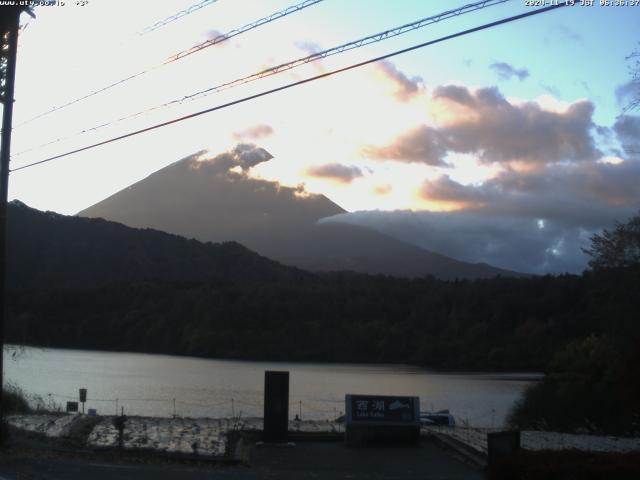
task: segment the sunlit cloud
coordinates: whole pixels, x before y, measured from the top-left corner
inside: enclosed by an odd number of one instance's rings
[[[392,185],[387,183],[388,184],[377,185],[373,187],[372,192],[376,195],[386,195],[390,193],[393,189]]]
[[[363,173],[361,169],[355,166],[349,166],[336,163],[313,166],[308,168],[305,173],[310,176],[326,179],[340,183],[349,184],[357,178],[362,177]]]
[[[363,155],[373,159],[392,160],[403,162],[423,163],[428,165],[439,166],[448,166],[444,159],[447,153],[447,142],[437,129],[423,125],[395,139],[391,144],[384,146],[377,146],[371,145],[363,148]]]
[[[260,124],[248,128],[241,131],[235,132],[233,134],[234,139],[241,141],[248,140],[257,140],[274,134],[273,128],[269,125],[264,124]]]
[[[393,87],[392,93],[400,102],[406,102],[412,99],[418,95],[423,91],[423,83],[421,78],[416,76],[417,77],[410,78],[396,67],[392,62],[385,60],[376,63],[377,71],[385,78],[386,78]]]

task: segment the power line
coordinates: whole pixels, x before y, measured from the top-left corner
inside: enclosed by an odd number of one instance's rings
[[[201,91],[114,119],[74,133],[66,136],[57,138],[47,142],[16,153],[14,157],[91,132],[162,109],[177,105],[189,100],[194,100],[208,96],[212,94],[290,70],[300,66],[351,50],[392,38],[435,23],[492,6],[507,2],[511,0],[483,0],[450,10],[368,36],[319,52],[263,70],[259,72],[211,87]]]
[[[45,116],[75,104],[125,83],[130,80],[134,79],[165,66],[187,56],[207,48],[225,41],[276,20],[294,13],[323,1],[324,0],[305,0],[300,3],[291,6],[238,28],[196,45],[172,55],[162,62],[133,74],[67,102],[59,106],[55,106],[50,109],[35,116],[17,125],[15,129]]]
[[[138,32],[136,33],[140,36],[143,36],[185,16],[205,7],[211,5],[219,0],[204,0],[196,4],[192,5],[187,8],[167,17],[167,18],[156,22],[152,25],[146,27]]]
[[[417,21],[387,30],[319,52],[298,59],[265,69],[257,73],[229,82],[203,90],[194,94],[183,97],[180,101],[189,100],[201,97],[256,80],[292,69],[305,64],[381,41],[448,19],[471,12],[510,1],[511,0],[484,0],[440,13]]]
[[[226,40],[233,37],[241,34],[265,24],[299,11],[313,5],[319,3],[324,0],[306,0],[298,4],[290,6],[283,10],[277,12],[245,25],[244,26],[206,41],[173,55],[166,60],[165,63],[170,63],[177,60]]]
[[[518,20],[543,13],[569,5],[565,2],[531,11],[492,22],[468,29],[390,53],[304,79],[287,84],[239,99],[190,114],[125,134],[87,146],[9,170],[14,172],[62,158],[67,156],[131,137],[219,110],[252,100],[317,80],[331,76],[412,51],[456,38]]]

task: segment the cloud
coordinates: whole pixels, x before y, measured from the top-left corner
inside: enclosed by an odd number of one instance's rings
[[[463,185],[444,176],[434,180],[425,181],[419,193],[424,200],[457,204],[464,210],[493,215],[502,215],[532,219],[543,218],[555,221],[566,226],[596,228],[610,224],[615,218],[631,216],[640,204],[640,162],[634,161],[625,161],[620,163],[600,162],[559,165],[550,165],[539,171],[529,172],[507,170],[480,185]]]
[[[322,46],[317,43],[309,41],[299,41],[294,43],[296,47],[309,55],[314,55],[323,51]]]
[[[423,125],[397,138],[392,144],[385,146],[376,146],[370,145],[363,148],[362,153],[369,158],[379,160],[395,160],[410,163],[423,163],[435,166],[448,166],[444,159],[447,153],[447,145],[445,139],[436,129]]]
[[[546,219],[499,216],[466,212],[419,212],[405,211],[387,212],[375,211],[347,213],[327,218],[325,222],[343,222],[372,228],[404,241],[447,256],[472,263],[487,263],[498,267],[521,272],[537,274],[570,272],[579,273],[586,268],[587,258],[580,248],[588,244],[589,238],[594,231],[575,226],[565,226],[558,222]]]
[[[634,98],[640,97],[640,79],[636,80],[631,80],[623,84],[618,86],[615,91],[616,99],[620,106],[625,106]]]
[[[390,193],[393,189],[392,185],[390,184],[385,184],[381,185],[376,185],[372,190],[372,192],[376,195],[386,195]]]
[[[273,134],[274,132],[273,128],[269,125],[263,124],[259,124],[254,126],[238,132],[233,132],[233,137],[237,140],[255,140],[269,136]]]
[[[420,126],[395,139],[389,146],[365,146],[364,153],[375,159],[391,159],[407,162],[421,162],[433,165],[444,165],[447,152],[474,154],[482,162],[487,163],[526,164],[537,168],[545,164],[567,161],[595,161],[604,154],[596,147],[591,131],[596,127],[592,119],[594,106],[589,100],[581,100],[571,103],[564,109],[547,110],[535,101],[518,103],[507,100],[496,87],[478,89],[474,91],[462,86],[446,85],[433,89],[431,105],[435,112],[437,126]]]
[[[357,166],[347,166],[336,163],[331,163],[318,166],[313,166],[307,169],[306,173],[311,176],[320,178],[324,178],[346,184],[351,182],[357,178],[364,176],[362,172]]]
[[[386,60],[375,63],[378,71],[382,73],[384,77],[390,80],[395,85],[396,89],[394,96],[399,100],[403,102],[407,102],[422,92],[422,77],[417,77],[409,78],[391,62]]]
[[[264,149],[253,144],[241,143],[229,151],[218,155],[212,158],[198,154],[198,161],[191,163],[192,168],[206,168],[210,171],[214,171],[225,174],[233,168],[239,167],[245,174],[250,168],[274,158],[271,154]]]
[[[225,33],[214,29],[209,29],[206,34],[207,40],[211,41],[212,40],[216,40],[217,43],[213,44],[216,48],[229,46],[230,45],[228,41]]]
[[[638,155],[640,152],[640,116],[623,115],[617,119],[613,127],[618,139],[626,153],[632,155]]]
[[[529,71],[525,68],[517,68],[505,62],[496,62],[490,65],[490,67],[498,76],[500,80],[509,80],[515,77],[522,81],[529,77]]]
[[[375,212],[359,212],[332,217],[326,221],[341,221],[376,229],[399,239],[454,258],[471,262],[485,262],[502,268],[537,274],[571,272],[578,273],[587,267],[587,258],[580,249],[589,245],[589,237],[605,228],[610,228],[617,221],[625,221],[637,213],[640,203],[640,160],[628,159],[624,161],[608,162],[603,161],[553,164],[549,164],[538,170],[524,171],[506,169],[493,178],[478,185],[464,185],[445,175],[423,183],[419,193],[424,200],[449,203],[458,209],[446,212],[417,211]],[[630,129],[631,135],[639,125],[628,120],[617,125],[618,130]]]
[[[561,44],[570,41],[577,43],[583,43],[583,39],[582,36],[565,25],[558,24],[553,26],[548,29],[548,33],[556,37],[556,40],[553,40],[547,37],[545,39],[545,43],[550,44]]]
[[[481,187],[464,185],[452,180],[449,176],[444,175],[434,180],[428,180],[424,182],[420,190],[419,195],[423,200],[454,204],[460,208],[471,209],[482,208],[492,201],[493,197],[493,193],[489,187]]]
[[[561,92],[558,88],[548,84],[540,83],[540,86],[546,91],[553,96],[558,98],[562,96]]]
[[[467,87],[456,85],[442,85],[434,88],[432,95],[432,99],[443,99],[450,100],[463,106],[473,108],[477,106],[477,102],[471,92]]]
[[[231,154],[239,166],[244,170],[246,170],[257,165],[257,164],[265,162],[273,158],[271,154],[264,149],[251,144],[240,143],[231,152]]]

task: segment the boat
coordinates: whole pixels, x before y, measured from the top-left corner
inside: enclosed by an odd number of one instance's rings
[[[455,426],[455,421],[454,416],[450,414],[449,409],[432,412],[420,412],[420,422],[422,426]]]

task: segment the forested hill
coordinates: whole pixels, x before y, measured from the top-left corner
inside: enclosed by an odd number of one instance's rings
[[[640,265],[575,275],[448,281],[433,278],[407,279],[351,273],[313,274],[279,265],[235,244],[205,244],[150,230],[136,230],[115,223],[43,213],[15,203],[10,206],[10,293],[8,297],[7,342],[44,346],[152,352],[224,358],[287,360],[411,363],[437,368],[462,369],[543,370],[554,352],[572,340],[595,334],[619,340],[619,348],[635,349],[640,339]]]
[[[264,282],[279,280],[293,280],[310,276],[304,271],[284,266],[263,257],[234,242],[227,242],[219,244],[205,243],[150,229],[135,229],[110,221],[67,216],[33,209],[16,200],[8,206],[8,286],[10,290],[61,288],[88,288],[118,283],[161,282],[191,282],[217,279],[225,281]]]

